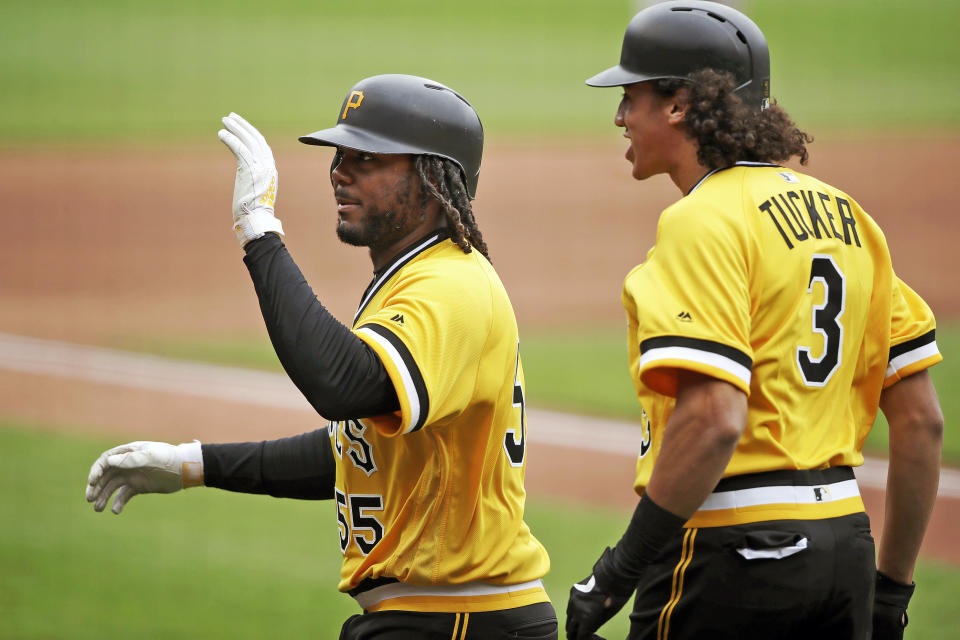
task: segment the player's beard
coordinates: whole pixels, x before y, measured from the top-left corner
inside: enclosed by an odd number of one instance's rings
[[[337,236],[344,243],[361,247],[375,247],[387,244],[401,232],[403,225],[398,222],[403,218],[396,210],[382,212],[378,209],[370,209],[360,224],[349,225],[342,220],[338,220],[337,229]],[[397,229],[399,225],[401,229]]]
[[[342,242],[355,246],[374,248],[388,246],[409,233],[422,217],[420,207],[416,204],[420,189],[414,189],[411,180],[404,180],[397,184],[388,201],[365,207],[364,215],[359,221],[351,224],[341,218],[337,222],[337,236]]]

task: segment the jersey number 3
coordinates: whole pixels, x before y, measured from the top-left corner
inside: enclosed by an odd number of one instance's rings
[[[513,393],[513,407],[519,407],[520,413],[520,423],[519,428],[510,428],[505,430],[503,446],[512,467],[522,467],[525,459],[525,402],[523,388],[519,377],[520,365],[518,344],[516,360]]]
[[[824,387],[841,363],[843,330],[840,319],[844,312],[846,299],[846,278],[830,255],[814,254],[812,261],[807,293],[812,295],[815,282],[819,281],[823,288],[823,303],[813,305],[812,322],[812,331],[824,337],[821,357],[815,359],[811,357],[811,347],[797,346],[796,359],[802,378],[808,387]]]

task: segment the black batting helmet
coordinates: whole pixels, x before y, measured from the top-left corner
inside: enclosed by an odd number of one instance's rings
[[[461,169],[469,197],[473,198],[476,192],[483,148],[483,128],[476,110],[460,94],[437,82],[417,76],[398,74],[385,74],[362,79],[349,91],[340,108],[335,126],[300,137],[301,142],[313,145],[341,147],[369,153],[434,155],[449,159]]]
[[[763,33],[753,21],[738,10],[715,2],[679,0],[653,5],[636,14],[627,26],[622,46],[620,63],[586,80],[587,85],[598,87],[611,87],[664,78],[684,78],[693,72],[706,68],[733,73],[737,86],[736,91],[745,103],[756,109],[765,109],[769,102],[770,90],[770,69],[768,48]]]

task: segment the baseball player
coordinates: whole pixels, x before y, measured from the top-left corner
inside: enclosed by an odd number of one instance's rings
[[[712,2],[678,1],[654,5],[636,14],[625,31],[619,64],[587,80],[592,87],[622,87],[623,95],[614,120],[628,142],[625,156],[637,180],[666,172],[684,196],[659,218],[655,246],[625,280],[622,297],[627,313],[630,370],[643,411],[644,439],[637,462],[635,489],[642,497],[620,541],[603,552],[589,577],[571,588],[566,623],[567,638],[586,640],[634,594],[630,639],[815,638],[902,638],[916,557],[937,493],[943,415],[926,369],[939,361],[933,314],[923,300],[895,276],[883,233],[856,201],[836,187],[778,164],[795,157],[805,164],[809,139],[769,97],[769,56],[763,32],[741,12]],[[880,407],[889,421],[891,445],[885,520],[878,559],[853,469],[864,462],[861,447]]]
[[[271,150],[260,132],[235,113],[224,118],[219,137],[238,158],[233,207],[234,224],[274,348],[289,377],[330,425],[300,436],[259,443],[199,444],[132,443],[106,451],[92,467],[86,497],[101,512],[115,490],[112,510],[118,514],[132,495],[202,485],[282,497],[330,500],[343,562],[338,589],[353,596],[364,612],[344,622],[341,639],[557,638],[557,617],[540,580],[549,569],[549,556],[524,523],[526,444],[524,381],[515,316],[505,290],[490,262],[470,204],[476,192],[484,134],[477,112],[460,94],[435,81],[407,75],[378,75],[357,82],[340,105],[335,126],[299,138],[303,143],[336,148],[330,172],[337,208],[337,232],[341,241],[368,248],[375,272],[349,328],[336,321],[319,302],[284,246],[280,221],[273,215],[278,179]]]

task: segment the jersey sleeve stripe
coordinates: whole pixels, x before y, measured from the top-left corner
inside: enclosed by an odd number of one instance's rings
[[[640,357],[639,366],[641,370],[654,362],[667,359],[693,362],[720,369],[741,380],[749,388],[751,377],[752,359],[741,351],[723,344],[707,340],[678,336],[660,336],[642,341],[640,345]]]
[[[380,353],[387,356],[399,375],[406,396],[408,400],[408,407],[410,414],[408,426],[403,433],[409,433],[419,430],[424,424],[429,412],[429,399],[425,383],[417,363],[403,341],[388,329],[378,324],[369,323],[355,330],[373,340],[380,348]]]
[[[662,363],[662,366],[676,367],[680,363],[688,362],[706,366],[725,372],[742,383],[746,389],[749,389],[751,380],[751,370],[732,360],[718,354],[682,347],[663,347],[648,351],[641,356],[639,362],[640,371],[662,361],[671,361]]]
[[[640,345],[641,354],[654,349],[680,347],[709,353],[730,360],[739,365],[748,369],[752,368],[752,360],[749,356],[735,348],[717,342],[701,339],[679,336],[660,336],[643,340]]]
[[[891,362],[920,348],[929,346],[931,342],[936,350],[935,339],[935,330],[931,330],[923,335],[905,342],[891,347],[889,354],[889,361]]]
[[[890,358],[886,372],[886,379],[896,376],[903,377],[927,367],[915,366],[928,360],[930,365],[935,364],[941,360],[940,352],[934,339],[934,332],[932,331],[920,338],[898,345],[890,350]],[[910,345],[905,349],[901,348]]]

